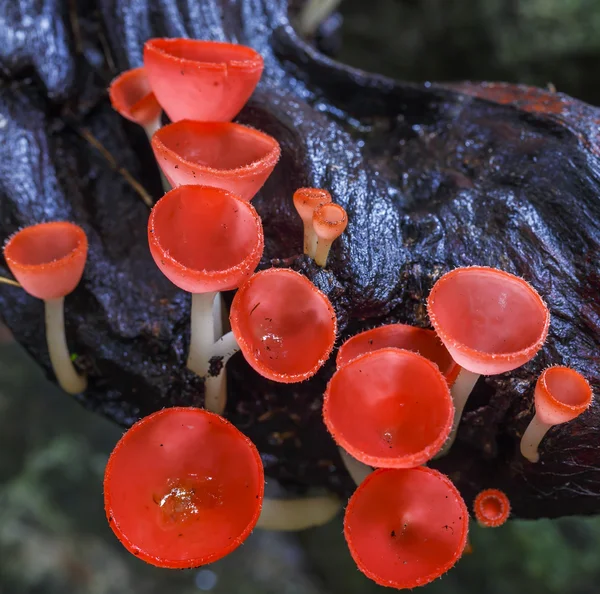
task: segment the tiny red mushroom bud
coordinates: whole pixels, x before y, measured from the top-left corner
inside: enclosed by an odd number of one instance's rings
[[[538,353],[547,337],[550,320],[548,308],[537,292],[525,280],[497,269],[476,266],[456,269],[442,276],[433,287],[427,301],[428,314],[436,332],[454,359],[462,368],[452,388],[456,414],[451,435],[440,454],[446,453],[453,443],[464,406],[480,374],[493,375],[504,373],[526,364]]]
[[[144,69],[140,67],[126,71],[113,80],[109,88],[109,95],[112,106],[120,115],[144,128],[149,140],[161,124],[160,120],[162,109],[152,91]]]
[[[315,188],[300,188],[293,194],[293,200],[295,208],[303,222],[304,230],[304,254],[314,259],[317,246],[317,238],[313,226],[313,214],[317,207],[332,201],[330,193],[327,190]]]
[[[49,222],[27,227],[14,234],[4,246],[4,255],[10,270],[26,292],[45,301],[46,336],[50,358],[58,383],[68,393],[75,394],[83,391],[87,384],[86,378],[78,374],[71,361],[66,340],[64,320],[64,298],[73,291],[81,279],[87,258],[88,242],[84,229],[70,222]]]
[[[499,490],[495,489],[488,489],[479,493],[474,500],[473,508],[477,522],[484,527],[497,527],[505,523],[510,514],[510,503],[506,494]]]
[[[173,186],[196,184],[219,187],[237,194],[245,200],[250,201],[262,186],[273,170],[280,157],[280,147],[277,141],[269,135],[249,127],[234,123],[202,122],[184,120],[165,126],[157,131],[152,140],[152,147],[158,163],[167,178]]]
[[[169,568],[191,568],[213,562],[227,555],[243,543],[255,526],[260,514],[264,490],[264,473],[260,456],[252,442],[230,423],[221,417],[197,408],[167,408],[143,418],[121,437],[111,455],[105,470],[104,487],[105,509],[111,528],[119,540],[129,551],[152,565]]]
[[[455,361],[434,331],[405,324],[389,324],[359,333],[349,339],[339,348],[336,359],[338,369],[353,359],[365,353],[389,347],[404,349],[415,352],[435,363],[444,375],[449,385],[453,384],[460,370],[460,366]]]
[[[283,383],[291,383],[303,381],[314,375],[327,360],[333,348],[337,329],[336,315],[328,298],[305,277],[289,269],[269,269],[253,275],[238,291],[234,297],[230,313],[231,326],[244,357],[255,370],[266,378]]]
[[[175,122],[184,119],[200,121],[231,121],[247,102],[261,77],[264,65],[262,57],[252,48],[241,45],[204,40],[155,38],[147,41],[144,47],[144,66],[154,93],[171,120]]]
[[[380,469],[373,472],[356,490],[347,505],[344,522],[344,533],[351,554],[359,569],[368,577],[380,585],[399,589],[412,588],[428,584],[449,570],[460,558],[466,546],[468,531],[468,511],[460,493],[447,477],[435,470],[425,467],[408,469]]]
[[[447,382],[435,364],[414,352],[392,348],[386,348],[359,356],[337,370],[329,382],[324,396],[323,415],[325,424],[337,443],[356,459],[371,466],[394,468],[409,468],[425,463],[437,453],[447,438],[451,428],[454,410]]]
[[[592,401],[593,395],[591,387],[587,380],[575,370],[562,366],[554,366],[543,371],[536,384],[534,397],[535,401],[535,414],[521,440],[521,454],[530,461],[536,463],[539,459],[538,447],[541,441],[549,430],[555,425],[568,422],[576,418],[588,409]]]
[[[203,186],[180,186],[167,193],[152,209],[148,224],[148,236],[151,254],[160,270],[179,288],[192,293],[191,333],[188,367],[200,376],[208,375],[211,357],[217,355],[225,357],[225,361],[238,349],[232,334],[220,338],[214,334],[213,304],[217,292],[236,288],[252,275],[263,253],[264,239],[260,217],[250,203],[223,189]],[[205,382],[207,407],[219,412],[222,405],[222,383],[220,378],[217,383]],[[223,371],[216,377],[225,378]]]
[[[317,265],[325,268],[332,243],[346,230],[348,219],[345,209],[338,204],[328,203],[320,206],[316,208],[313,214],[313,228],[317,238],[317,246],[314,258]]]

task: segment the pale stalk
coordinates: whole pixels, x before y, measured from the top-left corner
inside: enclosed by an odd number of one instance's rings
[[[217,414],[222,415],[225,409],[227,400],[227,386],[226,365],[229,360],[239,349],[237,342],[231,331],[220,339],[213,345],[211,357],[222,357],[221,364],[222,365],[218,375],[207,375],[205,379],[205,408],[209,411]]]
[[[87,381],[85,377],[78,374],[71,360],[66,339],[64,319],[64,296],[60,298],[45,300],[45,309],[46,337],[50,359],[58,382],[65,391],[71,394],[77,394],[83,392],[87,385]]]
[[[334,495],[325,495],[294,499],[279,499],[265,498],[263,502],[262,511],[256,527],[265,530],[288,531],[298,531],[326,524],[334,518],[341,508],[341,501]]]
[[[150,143],[154,134],[154,133],[160,129],[162,125],[161,120],[161,115],[154,121],[147,124],[143,128],[148,138]],[[159,172],[162,186],[165,193],[171,190],[171,186],[159,166]]]
[[[314,253],[314,259],[316,264],[321,267],[325,267],[327,262],[328,257],[333,241],[319,238],[317,242],[316,249]]]
[[[191,331],[189,353],[187,363],[188,368],[199,376],[205,377],[209,370],[209,363],[210,359],[213,355],[214,336],[213,303],[215,299],[216,293],[212,292],[208,293],[202,293],[192,294],[191,319]]]
[[[373,468],[361,462],[352,456],[343,448],[339,446],[340,455],[347,471],[357,486],[361,484],[367,476],[373,472]]]
[[[521,454],[532,463],[538,462],[539,458],[539,454],[538,450],[540,443],[548,431],[553,426],[542,422],[539,418],[537,414],[535,414],[522,437],[520,445]]]

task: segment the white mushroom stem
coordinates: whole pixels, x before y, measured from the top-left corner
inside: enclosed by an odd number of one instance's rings
[[[334,518],[341,508],[341,501],[334,495],[325,495],[294,499],[279,499],[265,498],[263,502],[262,511],[256,527],[265,530],[288,531],[298,531],[326,524]]]
[[[361,484],[367,476],[373,472],[373,468],[359,461],[348,453],[343,447],[338,447],[343,462],[349,474],[357,486]]]
[[[64,297],[55,299],[45,300],[45,310],[46,336],[50,359],[57,379],[61,387],[67,392],[71,394],[77,394],[83,392],[87,385],[87,381],[85,377],[78,374],[71,360],[66,339],[64,319]]]
[[[213,355],[214,335],[213,303],[217,293],[212,292],[204,293],[192,294],[191,319],[191,329],[190,344],[187,365],[189,369],[198,375],[203,377],[208,373],[209,369],[210,360]]]
[[[161,113],[157,118],[157,119],[143,126],[142,126],[147,136],[150,143],[155,132],[159,130],[162,126],[161,119]],[[159,172],[163,189],[165,193],[171,190],[171,186],[159,166]]]
[[[535,414],[522,437],[520,445],[521,454],[532,463],[538,462],[539,458],[539,454],[538,450],[540,443],[548,431],[553,425],[546,424]]]
[[[299,30],[305,36],[314,34],[320,25],[336,8],[339,4],[341,0],[308,0],[304,5],[299,18]]]
[[[225,409],[227,397],[226,365],[229,360],[239,349],[237,342],[232,332],[229,332],[214,343],[211,358],[216,357],[221,357],[219,374],[215,375],[208,374],[205,379],[205,408],[209,411],[217,414],[222,415]]]
[[[321,267],[325,267],[326,265],[329,253],[334,240],[332,240],[325,238],[318,238],[316,249],[314,253],[314,259],[317,265]]]
[[[314,259],[317,248],[318,238],[314,230],[311,217],[311,220],[304,220],[304,254],[308,255],[310,258]]]
[[[463,411],[469,396],[478,380],[480,376],[465,369],[462,367],[451,389],[451,393],[455,410],[452,428],[448,438],[441,450],[435,457],[436,459],[443,456],[448,453],[456,438],[457,430],[460,423]]]

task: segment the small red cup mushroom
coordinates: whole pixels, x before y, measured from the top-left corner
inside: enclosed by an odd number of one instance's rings
[[[148,236],[151,253],[157,265],[166,277],[181,289],[192,293],[191,332],[188,367],[200,376],[207,376],[210,366],[210,359],[214,356],[224,357],[220,373],[212,380],[205,383],[206,399],[211,401],[210,409],[219,410],[221,399],[224,362],[238,349],[233,336],[219,337],[214,334],[213,304],[217,292],[234,289],[250,277],[258,264],[263,253],[264,239],[260,217],[250,203],[223,189],[204,186],[181,186],[166,193],[152,209],[148,224]]]
[[[543,371],[536,384],[534,396],[535,402],[535,415],[522,437],[520,446],[522,455],[530,461],[534,463],[539,460],[538,448],[540,443],[548,431],[555,425],[568,422],[576,418],[588,409],[592,401],[593,397],[591,386],[583,376],[573,369],[562,366],[554,366]]]
[[[70,358],[65,332],[64,317],[64,298],[73,291],[81,279],[87,258],[88,244],[86,234],[82,228],[70,222],[49,222],[26,227],[11,236],[4,247],[4,255],[9,268],[24,290],[31,295],[44,301],[45,307],[46,336],[50,358],[58,383],[67,393],[76,394],[86,389],[87,381],[85,377],[77,373]]]
[[[436,364],[445,377],[450,387],[454,382],[460,369],[434,331],[405,324],[389,324],[359,333],[349,339],[339,348],[336,359],[338,369],[361,354],[378,350],[382,348],[391,347],[413,351],[423,356]]]
[[[425,463],[437,453],[447,438],[451,428],[454,410],[447,382],[435,364],[414,352],[392,348],[386,348],[361,355],[337,370],[329,382],[324,396],[323,413],[325,424],[337,443],[356,459],[371,466],[394,468],[409,468]]]
[[[305,277],[289,269],[269,269],[256,274],[238,290],[233,300],[230,313],[232,331],[246,360],[260,374],[269,379],[283,383],[302,382],[315,374],[328,358],[333,348],[337,329],[336,315],[328,298]]]
[[[147,41],[144,47],[144,66],[153,91],[171,120],[175,122],[184,119],[217,122],[231,121],[248,101],[260,79],[264,65],[262,57],[254,49],[242,45],[204,40],[155,38]]]
[[[462,368],[452,388],[456,414],[452,432],[441,453],[446,453],[454,441],[463,409],[472,390],[480,375],[494,375],[507,372],[523,365],[532,359],[541,348],[547,336],[550,319],[548,308],[537,292],[523,279],[497,269],[475,266],[456,269],[442,276],[433,287],[427,301],[428,314],[436,332],[456,362]]]
[[[351,554],[359,569],[368,577],[380,585],[399,589],[412,588],[428,584],[449,570],[462,555],[466,545],[468,533],[468,511],[460,493],[447,477],[435,470],[425,467],[408,469],[380,469],[373,472],[356,490],[347,505],[344,522],[344,532]]]
[[[313,228],[313,214],[317,207],[323,204],[331,203],[332,199],[330,194],[327,190],[315,188],[300,188],[294,192],[293,199],[295,208],[303,222],[304,230],[304,254],[314,259],[317,247],[317,243],[318,239]]]
[[[315,261],[318,266],[325,267],[332,244],[346,229],[348,222],[347,214],[344,208],[337,204],[331,203],[325,203],[317,207],[313,213],[313,226],[314,232],[317,237],[317,245],[314,257]]]
[[[143,67],[124,71],[110,83],[109,95],[112,106],[120,115],[144,128],[150,141],[154,132],[160,128],[162,109],[153,93]]]
[[[184,120],[163,127],[155,133],[152,139],[152,146],[158,163],[170,183],[174,186],[190,184],[198,184],[219,187],[237,194],[249,202],[262,186],[273,170],[280,156],[280,147],[277,141],[269,135],[249,127],[238,124],[217,122],[201,122]]]
[[[477,522],[484,527],[497,527],[505,523],[509,517],[511,508],[509,500],[505,493],[497,489],[488,489],[479,493],[474,500],[473,508]]]
[[[169,568],[192,568],[216,561],[239,547],[249,535],[259,518],[264,492],[264,473],[260,456],[252,442],[230,423],[221,417],[197,408],[167,408],[150,415],[137,422],[120,440],[113,451],[106,467],[104,482],[105,510],[112,530],[123,545],[132,553],[152,565]]]

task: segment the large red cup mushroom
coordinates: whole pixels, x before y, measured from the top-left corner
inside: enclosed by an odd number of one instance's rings
[[[587,380],[575,370],[562,366],[554,366],[543,371],[536,384],[534,396],[535,402],[535,414],[522,438],[520,447],[522,455],[531,462],[537,462],[539,458],[538,448],[541,441],[549,430],[555,425],[568,422],[576,418],[588,409],[592,401],[593,395],[591,387]]]
[[[148,236],[151,254],[160,270],[179,288],[192,293],[191,334],[188,367],[200,376],[207,376],[212,356],[224,357],[223,363],[238,349],[233,336],[225,337],[214,336],[213,303],[218,292],[236,288],[252,275],[263,253],[264,237],[260,218],[251,204],[223,189],[201,186],[180,186],[167,193],[152,209],[148,224]],[[222,387],[223,365],[219,374],[205,384],[207,407],[220,412]]]
[[[190,184],[198,184],[219,187],[237,194],[245,200],[251,200],[268,178],[280,157],[280,148],[278,142],[269,135],[249,127],[238,124],[217,122],[201,122],[185,120],[162,127],[152,138],[152,146],[158,163],[170,183],[174,186]]]
[[[153,93],[143,67],[125,71],[113,80],[109,87],[109,96],[112,106],[120,115],[144,128],[150,141],[154,132],[160,128],[162,109]]]
[[[337,443],[355,458],[364,463],[376,467],[409,468],[425,463],[437,453],[448,436],[452,423],[454,409],[447,382],[435,364],[414,352],[392,348],[385,348],[359,356],[337,370],[329,382],[324,396],[323,413],[325,424]]]
[[[359,333],[349,339],[339,348],[336,358],[336,364],[339,368],[358,356],[387,347],[391,347],[413,351],[423,356],[436,364],[445,377],[450,387],[454,382],[460,369],[434,331],[405,324],[388,324]]]
[[[183,119],[214,122],[232,120],[247,102],[260,79],[264,65],[262,57],[252,48],[241,45],[204,40],[155,38],[147,41],[144,47],[144,66],[153,91],[171,120],[176,122]]]
[[[236,549],[248,537],[259,517],[264,493],[264,474],[260,456],[252,442],[230,423],[219,416],[197,408],[167,408],[142,419],[125,433],[110,456],[105,472],[104,485],[105,510],[111,527],[120,541],[130,552],[153,565],[170,568],[191,568],[214,562]]]
[[[76,394],[81,392],[86,388],[87,382],[85,377],[77,373],[70,358],[65,332],[64,317],[64,298],[73,291],[81,279],[87,258],[88,242],[84,229],[70,222],[49,222],[26,227],[14,234],[4,246],[4,256],[11,271],[26,292],[45,301],[46,336],[50,358],[58,383],[67,393]]]
[[[462,368],[452,388],[456,414],[452,432],[441,453],[446,453],[453,443],[466,401],[480,375],[494,375],[510,371],[530,361],[541,348],[547,336],[550,319],[548,308],[537,292],[523,279],[497,269],[476,266],[456,269],[442,276],[433,287],[427,301],[428,314],[436,332],[454,359]]]
[[[374,472],[359,486],[351,498],[346,509],[344,524],[344,532],[351,554],[359,569],[368,577],[380,585],[400,589],[417,587],[431,582],[449,570],[462,555],[467,541],[468,529],[468,511],[460,493],[447,477],[435,470],[423,466],[411,469],[381,469]]]
[[[269,269],[256,274],[238,290],[233,300],[230,313],[231,326],[244,357],[255,370],[266,378],[283,383],[290,383],[302,381],[314,375],[328,358],[334,345],[337,327],[336,315],[328,298],[305,277],[289,269]]]

